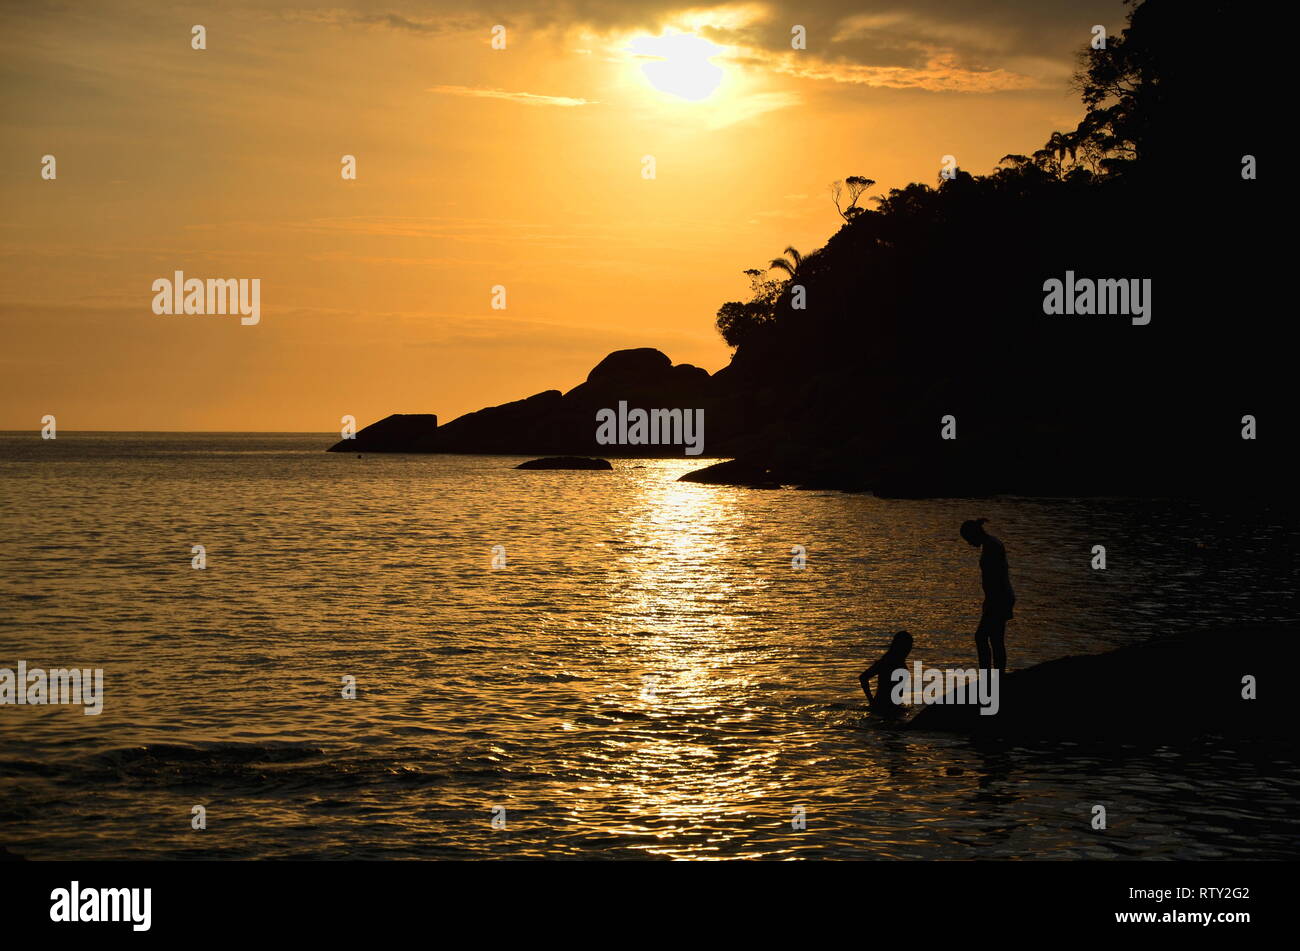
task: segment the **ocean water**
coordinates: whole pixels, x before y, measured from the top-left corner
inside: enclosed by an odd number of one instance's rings
[[[331,435],[61,433],[51,442],[34,432],[0,434],[0,666],[104,668],[106,700],[98,717],[71,706],[0,706],[0,845],[31,859],[220,858],[1295,858],[1297,759],[1208,743],[1151,750],[1115,738],[1110,749],[980,748],[961,738],[905,733],[868,717],[856,677],[901,627],[917,639],[913,658],[931,666],[970,666],[980,597],[977,556],[956,534],[961,519],[983,515],[1006,544],[1019,600],[1008,634],[1010,668],[1131,643],[1152,635],[1230,623],[1296,619],[1294,520],[1261,505],[1233,512],[1191,502],[1110,500],[895,501],[828,492],[746,490],[675,482],[700,460],[616,461],[614,472],[518,472],[515,457],[327,455]],[[1092,804],[1107,805],[1109,829],[1091,830]],[[1092,545],[1107,546],[1108,570],[1090,569]],[[192,545],[206,546],[207,568],[191,568]],[[190,828],[196,805],[206,809],[207,829]],[[805,547],[806,569],[792,567],[792,547]],[[355,677],[356,698],[343,697],[343,678]],[[493,567],[493,546],[504,547],[505,567]]]

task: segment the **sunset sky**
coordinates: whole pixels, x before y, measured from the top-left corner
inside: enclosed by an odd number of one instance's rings
[[[343,413],[364,425],[392,412],[436,412],[442,419],[551,388],[570,389],[610,350],[645,345],[716,372],[730,357],[712,325],[719,304],[748,296],[743,269],[763,265],[791,244],[807,252],[823,244],[840,223],[827,192],[831,180],[858,173],[878,180],[870,196],[913,181],[935,182],[945,153],[970,172],[987,173],[1004,153],[1030,151],[1083,114],[1068,79],[1095,23],[1119,32],[1126,10],[1120,0],[1001,0],[989,2],[807,0],[697,6],[668,2],[340,4],[134,3],[7,5],[0,12],[3,233],[0,237],[0,428],[37,430],[46,413],[64,430],[337,431]],[[243,327],[237,317],[155,316],[151,283],[178,270],[197,278],[260,278],[262,323]],[[356,155],[357,180],[342,180],[340,158]],[[493,285],[507,287],[507,310],[491,309]],[[806,27],[807,50],[791,49],[792,26]],[[191,49],[192,25],[206,27],[206,50]],[[54,154],[58,178],[42,180],[41,160]],[[506,26],[504,51],[491,48],[495,24]],[[655,156],[656,178],[642,178],[644,155]]]

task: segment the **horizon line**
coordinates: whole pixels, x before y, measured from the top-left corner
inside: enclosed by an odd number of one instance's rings
[[[335,435],[334,431],[286,430],[230,430],[224,429],[212,430],[196,429],[178,430],[166,429],[162,430],[148,429],[115,430],[97,429],[59,429],[61,433],[151,434],[194,434],[198,433],[215,434],[250,435]],[[0,435],[8,435],[32,433],[40,435],[42,429],[38,427],[34,429],[0,429]]]

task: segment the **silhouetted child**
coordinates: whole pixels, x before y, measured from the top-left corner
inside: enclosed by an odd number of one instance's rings
[[[906,660],[913,646],[913,638],[907,631],[899,631],[894,636],[889,648],[879,660],[860,675],[859,679],[872,711],[882,716],[896,717],[902,714],[902,707],[893,700],[893,692],[895,684],[894,671],[901,668],[906,670]],[[878,676],[877,692],[874,697],[869,686],[869,679],[874,676]]]

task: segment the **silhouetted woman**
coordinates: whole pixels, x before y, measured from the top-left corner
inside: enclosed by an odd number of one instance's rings
[[[883,716],[893,717],[901,715],[901,706],[895,703],[892,696],[894,685],[893,673],[899,668],[906,669],[906,659],[913,645],[912,635],[905,631],[899,631],[895,635],[885,654],[874,664],[861,674],[859,680],[873,712]],[[877,693],[874,697],[869,686],[870,677],[878,675]]]
[[[1003,671],[1006,665],[1006,654],[1004,641],[1006,622],[1012,618],[1015,596],[1009,580],[1009,569],[1005,547],[1001,541],[984,530],[983,526],[987,519],[966,520],[961,526],[960,534],[973,547],[982,547],[980,565],[984,598],[981,617],[975,636],[980,668],[989,669],[991,660],[993,668]]]

